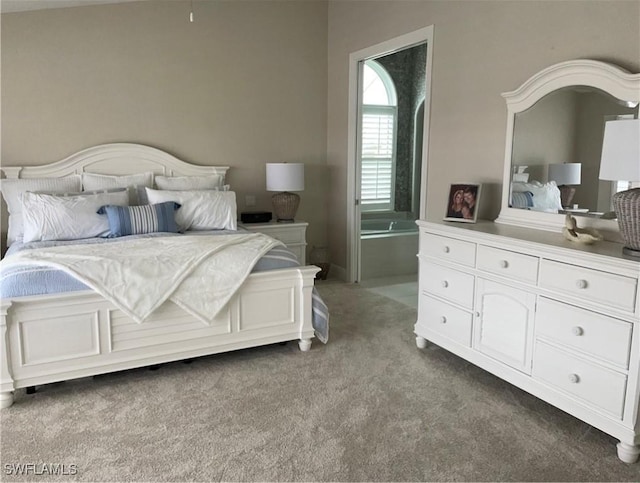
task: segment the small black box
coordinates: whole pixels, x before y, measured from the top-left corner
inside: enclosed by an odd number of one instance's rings
[[[267,212],[260,211],[258,212],[241,212],[241,223],[267,223],[272,220],[272,212]]]

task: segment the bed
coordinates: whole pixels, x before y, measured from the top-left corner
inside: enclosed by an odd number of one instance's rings
[[[308,351],[316,333],[314,321],[327,315],[314,289],[314,277],[320,268],[313,266],[296,266],[290,263],[274,269],[264,263],[265,255],[213,316],[206,320],[182,306],[180,298],[168,298],[141,320],[137,313],[78,282],[53,283],[72,286],[59,293],[15,294],[2,298],[0,305],[0,407],[5,408],[13,405],[13,394],[16,389],[145,366],[297,339],[301,351]],[[63,160],[45,166],[1,167],[6,179],[70,178],[82,174],[89,179],[116,179],[150,173],[172,186],[179,186],[182,180],[205,180],[217,177],[224,182],[228,167],[192,165],[156,148],[136,144],[118,143],[97,146],[83,150]],[[151,238],[158,238],[158,244],[191,243],[196,247],[203,243],[198,238],[216,240],[228,238],[193,232],[193,236],[174,234],[163,236],[157,233],[121,237],[118,247],[128,247],[128,237],[137,245],[155,242]],[[155,193],[156,185],[141,191],[126,188],[126,196],[140,197],[138,205],[156,201],[142,199],[143,195],[165,196],[171,191]],[[261,256],[283,248],[241,233],[227,235],[254,243],[263,242]],[[24,250],[6,257],[3,264],[24,253],[25,257],[46,251]],[[72,244],[73,255],[95,248]],[[214,258],[208,255],[193,265],[199,268]],[[201,282],[199,289],[209,291],[209,285]],[[66,250],[70,247],[54,247],[49,251]],[[25,223],[25,241],[29,237]],[[118,194],[120,189],[107,190]],[[226,184],[220,191],[228,191]],[[261,263],[262,271],[255,270]],[[326,342],[326,333],[320,336]],[[232,243],[215,241],[223,245]]]

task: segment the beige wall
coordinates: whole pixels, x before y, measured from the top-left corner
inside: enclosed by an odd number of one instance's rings
[[[428,218],[441,218],[444,212],[449,183],[464,180],[486,183],[480,213],[481,218],[495,218],[499,211],[506,124],[506,105],[499,93],[514,89],[536,72],[554,63],[577,58],[588,58],[613,62],[633,72],[640,72],[640,2],[636,1],[419,1],[335,1],[329,1],[328,102],[328,161],[331,174],[331,189],[329,233],[333,262],[343,267],[346,263],[347,143],[348,61],[350,53],[429,25],[434,25],[432,97],[427,206]]]
[[[322,244],[328,236],[333,263],[346,267],[348,54],[428,25],[435,25],[427,209],[428,217],[441,218],[450,182],[461,180],[485,182],[480,217],[495,218],[499,209],[507,108],[499,93],[516,88],[532,74],[553,63],[576,58],[590,58],[614,62],[634,72],[640,71],[640,1],[625,1],[364,1],[340,0],[326,1],[194,1],[195,23],[188,23],[188,2],[155,0],[147,2],[28,12],[2,15],[2,164],[43,164],[98,143],[127,141],[151,144],[197,164],[228,164],[233,167],[229,179],[238,194],[239,208],[244,210],[244,194],[257,194],[259,209],[270,209],[269,194],[264,189],[264,163],[271,161],[304,161],[307,165],[307,185],[298,217],[310,220],[309,244]]]
[[[258,209],[271,210],[269,193],[265,191],[265,162],[298,161],[306,164],[306,182],[298,217],[309,221],[308,245],[326,243],[326,203],[328,174],[326,168],[327,9],[326,1],[194,1],[195,23],[188,23],[189,2],[155,0],[150,2],[45,10],[1,15],[2,65],[2,164],[36,165],[54,161],[92,145],[111,142],[136,142],[156,146],[192,163],[231,165],[228,179],[238,195],[239,211],[244,209],[245,194],[257,195]]]

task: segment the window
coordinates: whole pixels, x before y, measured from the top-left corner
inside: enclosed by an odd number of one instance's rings
[[[614,193],[619,193],[617,192],[625,191],[636,188],[640,188],[640,182],[624,181],[615,181],[613,182],[614,186]]]
[[[393,210],[394,202],[395,158],[397,114],[397,103],[395,89],[392,79],[384,68],[377,62],[370,60],[364,62],[363,73],[363,97],[362,120],[361,153],[361,211]]]

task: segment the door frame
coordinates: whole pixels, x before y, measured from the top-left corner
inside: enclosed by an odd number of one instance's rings
[[[362,104],[360,97],[362,80],[361,67],[363,61],[400,51],[427,42],[426,48],[424,118],[422,152],[422,170],[420,186],[420,218],[424,219],[426,215],[426,193],[427,177],[431,94],[434,26],[431,25],[420,29],[385,41],[350,54],[349,59],[348,131],[347,136],[347,242],[347,280],[352,283],[360,280],[361,272],[360,222],[361,208],[359,203],[360,187],[360,178],[358,174],[360,168],[359,153],[361,108]]]

